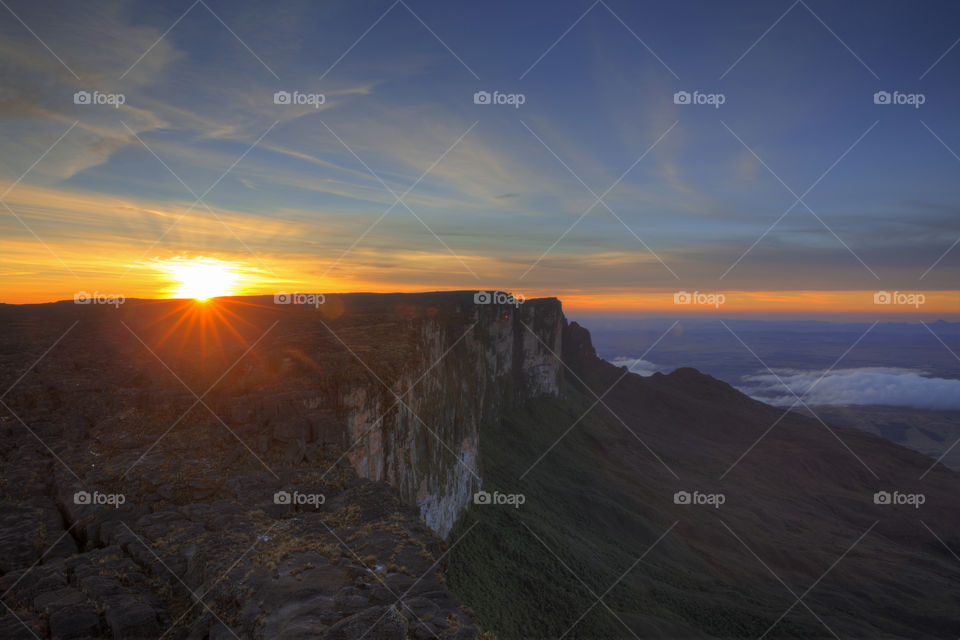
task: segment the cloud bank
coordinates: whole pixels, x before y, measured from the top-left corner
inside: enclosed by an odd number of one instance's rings
[[[960,380],[932,377],[921,371],[902,368],[854,368],[834,370],[819,381],[822,372],[787,369],[774,370],[776,376],[768,372],[744,376],[739,389],[754,398],[778,406],[790,406],[797,400],[791,391],[802,398],[807,405],[877,405],[904,406],[927,409],[960,409]]]

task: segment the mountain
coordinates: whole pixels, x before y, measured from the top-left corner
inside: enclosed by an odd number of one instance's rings
[[[193,301],[130,301],[118,306],[63,303],[0,307],[0,454],[1,638],[346,638],[733,637],[778,637],[956,637],[960,571],[956,473],[932,460],[863,431],[832,426],[752,400],[725,383],[686,367],[664,376],[638,377],[597,358],[586,329],[565,319],[558,299],[515,301],[496,293],[447,292],[416,294],[348,294],[281,299],[254,297]],[[903,504],[874,504],[877,491]]]
[[[563,335],[566,373],[559,397],[539,398],[480,434],[485,491],[525,495],[520,509],[473,505],[450,536],[470,531],[451,553],[450,585],[499,638],[717,638],[776,637],[941,638],[960,634],[960,514],[955,507],[960,475],[927,457],[860,430],[830,425],[755,401],[721,381],[688,368],[642,378],[597,358],[586,330],[573,323]],[[703,504],[676,504],[676,493],[699,497]]]
[[[960,439],[960,410],[937,410],[875,405],[814,405],[807,409],[799,407],[799,412],[810,415],[814,412],[822,419],[833,424],[857,427],[883,437],[888,440],[923,453],[935,459],[941,459],[943,464],[955,469],[960,468],[960,447],[954,446]]]
[[[535,300],[520,307],[475,303],[473,293],[408,295],[352,294],[312,298],[314,304],[279,304],[271,297],[191,301],[134,301],[115,306],[62,303],[0,308],[4,416],[0,422],[4,476],[0,498],[0,542],[5,550],[0,589],[11,609],[0,620],[1,637],[163,637],[352,638],[436,637],[473,639],[480,633],[471,616],[443,584],[446,553],[442,538],[480,485],[479,424],[533,397],[558,393],[561,364],[546,345],[559,349],[564,318],[558,300]]]

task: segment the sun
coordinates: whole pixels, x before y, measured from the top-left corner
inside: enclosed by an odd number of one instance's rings
[[[168,264],[166,268],[176,283],[171,293],[172,297],[187,298],[193,298],[199,301],[205,301],[212,297],[232,295],[235,291],[239,278],[238,273],[227,264],[212,260],[196,260],[189,262],[179,262]]]

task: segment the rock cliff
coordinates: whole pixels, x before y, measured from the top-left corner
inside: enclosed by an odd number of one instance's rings
[[[490,293],[490,302],[475,302],[474,292],[446,292],[432,294],[331,296],[319,309],[295,310],[280,323],[267,351],[265,368],[249,367],[218,395],[218,412],[239,432],[248,432],[258,453],[280,446],[291,463],[310,458],[312,449],[340,450],[361,477],[389,482],[410,504],[416,504],[429,527],[444,537],[482,483],[482,462],[477,455],[480,425],[540,394],[557,395],[563,370],[560,358],[565,321],[559,300],[551,298],[499,304],[505,294]]]
[[[474,304],[466,299],[458,305],[459,319],[437,315],[424,319],[412,333],[417,356],[391,385],[362,385],[345,392],[337,401],[344,408],[351,462],[360,475],[374,480],[384,480],[397,487],[404,498],[418,505],[426,524],[445,537],[459,514],[482,484],[482,460],[478,457],[480,426],[486,421],[499,420],[503,412],[539,395],[557,395],[563,369],[559,360],[564,320],[558,299],[532,300],[521,305]]]
[[[447,548],[443,539],[482,483],[481,432],[530,398],[557,395],[561,382],[564,321],[559,300],[547,299],[508,304],[474,299],[473,291],[407,295],[356,294],[329,296],[320,305],[277,305],[272,298],[223,299],[203,304],[190,301],[129,301],[119,308],[70,304],[0,306],[0,383],[6,390],[0,422],[0,545],[9,550],[0,563],[0,589],[9,608],[0,618],[1,637],[226,638],[475,638],[481,634],[472,615],[445,586]]]

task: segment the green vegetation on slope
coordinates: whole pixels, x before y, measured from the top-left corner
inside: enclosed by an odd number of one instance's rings
[[[702,576],[695,575],[699,560],[668,536],[655,547],[689,563],[687,569],[668,564],[655,552],[629,568],[668,527],[651,521],[636,510],[640,496],[628,496],[633,474],[630,469],[612,469],[602,442],[591,436],[595,429],[616,432],[624,427],[596,407],[518,483],[517,479],[593,402],[569,387],[563,400],[545,397],[534,401],[496,425],[485,428],[480,441],[486,492],[524,493],[527,501],[518,509],[505,505],[473,505],[461,518],[448,539],[452,543],[476,524],[451,551],[448,580],[458,597],[471,605],[483,627],[496,633],[501,640],[516,638],[602,638],[632,637],[623,623],[642,635],[665,637],[706,637],[701,630],[718,637],[760,636],[779,611],[749,612],[763,604],[749,602],[725,585],[712,584],[707,592]],[[785,620],[780,629],[795,637],[822,635],[822,629]],[[593,605],[629,569],[627,575],[604,596],[603,603]],[[740,600],[741,606],[732,609],[728,602]]]
[[[529,531],[528,526],[554,550],[582,546],[574,527],[565,519],[583,517],[584,510],[567,512],[566,505],[587,499],[582,493],[584,482],[576,462],[562,473],[554,473],[559,466],[556,458],[544,459],[521,486],[515,480],[532,461],[529,442],[549,442],[555,431],[551,425],[570,424],[574,419],[563,404],[548,400],[532,402],[523,412],[493,427],[481,437],[481,454],[484,461],[484,489],[489,492],[524,493],[528,501],[518,509],[505,505],[475,505],[461,518],[449,539],[455,541],[471,526],[478,524],[451,552],[450,582],[464,600],[472,604],[482,619],[483,626],[497,632],[499,637],[556,637],[564,632],[594,599]],[[576,557],[565,560],[573,571],[589,584],[600,585],[602,578],[597,568],[611,559]],[[586,616],[582,624],[611,637],[619,635],[616,621],[605,612],[595,610]],[[553,621],[553,626],[543,627],[541,620]]]
[[[860,430],[833,426],[752,400],[725,383],[686,367],[667,375],[621,377],[623,371],[596,358],[585,330],[572,323],[564,334],[564,359],[577,372],[566,379],[559,398],[541,396],[480,429],[480,450],[485,492],[522,493],[527,498],[518,510],[506,504],[471,504],[447,539],[452,546],[447,580],[461,601],[472,607],[483,627],[503,640],[541,638],[690,638],[957,637],[960,569],[950,549],[960,545],[955,497],[960,475],[940,465],[928,473],[932,459]],[[924,511],[875,502],[879,489],[925,494]],[[676,491],[724,496],[722,509],[707,503],[674,503]],[[602,405],[578,382],[579,378],[604,397]],[[943,532],[939,541],[929,530]]]

